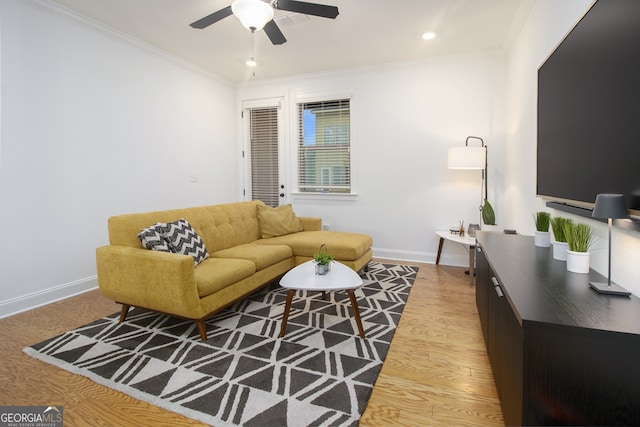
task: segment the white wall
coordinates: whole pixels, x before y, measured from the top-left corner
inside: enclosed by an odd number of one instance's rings
[[[113,214],[235,201],[238,190],[232,177],[237,173],[232,159],[236,158],[235,90],[232,86],[134,42],[75,20],[37,1],[0,0],[1,55],[0,186],[0,223],[3,227],[0,249],[0,317],[96,286],[95,267],[95,248],[107,243],[107,218]],[[190,183],[191,173],[198,173],[198,183]]]
[[[539,210],[548,210],[555,216],[569,217],[579,222],[586,222],[596,227],[599,238],[591,254],[591,267],[606,276],[608,264],[608,241],[606,224],[546,208],[543,200],[535,197],[537,75],[537,69],[591,6],[593,0],[536,0],[517,40],[508,56],[507,81],[507,105],[506,160],[505,213],[511,225],[524,233],[532,235],[534,231],[532,213]],[[640,271],[636,265],[640,255],[640,233],[614,228],[612,239],[612,279],[640,297]]]
[[[536,69],[591,4],[591,0],[536,0],[508,58],[498,52],[440,57],[414,63],[386,65],[256,83],[237,88],[138,43],[71,18],[37,0],[0,0],[0,221],[4,226],[0,257],[0,317],[96,286],[94,248],[107,243],[106,218],[115,214],[241,200],[245,168],[239,153],[242,148],[238,101],[283,96],[289,153],[293,150],[288,136],[295,125],[293,106],[296,94],[349,94],[353,96],[354,180],[357,199],[346,201],[323,201],[293,198],[294,209],[301,215],[321,216],[333,229],[360,231],[373,235],[375,256],[433,262],[438,245],[434,232],[458,221],[479,222],[480,172],[447,170],[447,148],[462,145],[468,135],[482,136],[489,148],[489,193],[500,225],[533,235],[532,213],[545,207],[535,196]],[[639,233],[614,229],[613,279],[640,296],[640,275],[633,266],[640,253]],[[606,226],[595,223],[601,238],[592,256],[592,267],[606,274]],[[447,243],[441,263],[465,265],[468,256],[462,247]],[[190,183],[191,173],[198,173],[198,183]]]
[[[292,198],[293,207],[299,215],[319,216],[334,229],[369,233],[374,239],[374,256],[389,258],[434,262],[438,243],[434,231],[448,229],[448,225],[459,221],[479,223],[481,171],[447,170],[447,151],[449,147],[464,146],[467,135],[481,136],[489,148],[489,193],[500,223],[502,201],[501,192],[495,189],[503,187],[504,109],[504,56],[496,51],[476,54],[434,58],[422,62],[373,67],[249,84],[238,89],[238,101],[284,96],[288,127],[296,128],[294,97],[300,94],[347,94],[352,96],[352,122],[354,167],[352,174],[358,196],[355,200],[344,201]],[[441,263],[465,265],[469,259],[461,245],[446,244]],[[297,142],[286,139],[291,147]]]

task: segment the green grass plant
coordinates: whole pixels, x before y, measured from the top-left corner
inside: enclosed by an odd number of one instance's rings
[[[553,217],[551,220],[551,227],[554,234],[554,237],[557,242],[567,242],[565,232],[565,223],[573,223],[572,219],[560,217]]]
[[[534,216],[534,221],[537,231],[542,232],[548,232],[551,218],[550,213],[539,211]]]
[[[595,240],[595,231],[593,227],[587,224],[579,223],[578,224],[572,223],[565,223],[564,229],[569,251],[578,252],[588,252]]]

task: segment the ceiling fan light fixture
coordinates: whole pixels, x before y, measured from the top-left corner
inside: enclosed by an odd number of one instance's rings
[[[246,61],[246,65],[250,67],[256,67],[257,65],[257,63],[253,57]]]
[[[273,19],[274,11],[271,5],[260,0],[235,0],[231,6],[233,14],[240,20],[243,26],[251,31],[257,31],[263,28],[267,23]]]

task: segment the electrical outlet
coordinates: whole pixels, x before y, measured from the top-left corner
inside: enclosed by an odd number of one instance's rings
[[[329,224],[323,224],[322,226],[322,230],[326,231],[329,230],[330,230],[330,228]]]
[[[195,183],[199,182],[198,181],[198,173],[194,172],[190,173],[190,182]]]

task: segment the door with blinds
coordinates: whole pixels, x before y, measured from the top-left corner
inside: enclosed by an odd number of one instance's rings
[[[273,100],[249,101],[243,103],[243,113],[246,152],[245,157],[248,170],[246,195],[252,200],[260,200],[269,206],[275,207],[287,200],[281,162],[281,135],[282,131],[281,120],[281,100],[275,99]]]

